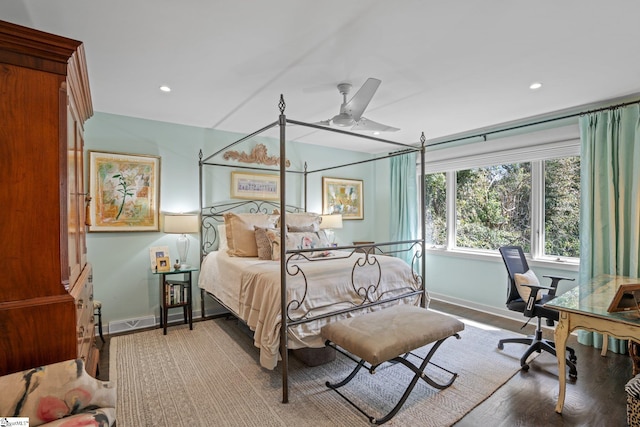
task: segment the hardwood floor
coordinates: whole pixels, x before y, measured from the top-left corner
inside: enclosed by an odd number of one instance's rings
[[[558,380],[556,360],[552,356],[543,353],[532,362],[528,372],[520,371],[490,397],[474,409],[454,426],[459,427],[481,426],[485,427],[542,426],[626,426],[626,394],[623,387],[631,377],[632,367],[630,358],[626,355],[620,355],[609,352],[606,357],[600,356],[600,350],[578,344],[573,335],[569,339],[569,345],[576,349],[578,378],[574,381],[568,379],[565,403],[562,414],[556,414],[555,408],[558,392]],[[449,313],[482,323],[524,334],[532,333],[535,325],[531,324],[521,330],[522,323],[508,319],[433,300],[430,306],[434,309]],[[105,380],[109,379],[109,336],[105,336],[107,342],[103,344],[98,337],[97,342],[101,349],[98,378]],[[545,330],[545,338],[552,339],[552,333]],[[524,353],[525,346],[517,344],[505,344],[521,346]],[[488,346],[497,346],[497,343],[487,343]]]

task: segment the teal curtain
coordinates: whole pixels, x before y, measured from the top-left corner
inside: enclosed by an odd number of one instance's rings
[[[610,274],[639,277],[640,271],[640,107],[635,105],[604,111],[581,116],[579,121],[581,140],[581,204],[580,225],[581,239],[579,280],[584,281],[601,274]],[[578,331],[578,342],[602,348],[602,335],[585,331]],[[626,353],[626,341],[609,338],[608,346],[611,351],[618,353]]]
[[[390,201],[390,221],[391,225],[390,230],[391,241],[410,240],[416,239],[418,234],[418,224],[417,220],[418,210],[418,205],[417,201],[418,197],[416,178],[416,152],[406,153],[391,158],[390,186],[391,190]],[[413,252],[402,252],[397,255],[410,264],[413,256]]]

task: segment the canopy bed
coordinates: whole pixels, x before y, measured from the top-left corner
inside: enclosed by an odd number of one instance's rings
[[[281,362],[283,403],[288,402],[288,349],[325,347],[319,329],[330,322],[402,303],[428,307],[428,296],[425,287],[424,227],[414,224],[422,232],[419,239],[345,246],[332,246],[319,226],[321,216],[307,211],[308,178],[338,168],[376,161],[410,153],[420,153],[421,176],[424,176],[425,139],[423,134],[419,147],[370,136],[293,120],[286,118],[284,100],[281,95],[279,106],[280,114],[277,121],[235,141],[206,157],[201,152],[199,162],[201,230],[201,268],[199,280],[202,296],[202,312],[204,316],[204,301],[207,294],[248,326],[254,332],[254,344],[260,348],[260,364],[269,370]],[[337,132],[349,138],[366,138],[401,149],[395,152],[356,162],[309,170],[306,161],[299,171],[287,160],[287,125],[303,126],[329,132]],[[232,198],[233,191],[224,200],[217,200],[211,193],[207,172],[229,167],[234,175],[249,170],[270,172],[269,179],[277,180],[278,200]],[[231,156],[227,150],[279,126],[279,159],[268,158],[264,152],[258,153],[264,166],[231,164],[229,158],[247,157],[234,152]],[[288,176],[298,182],[302,203],[290,204],[287,199]],[[424,224],[424,184],[419,185],[420,219]],[[267,182],[268,199],[274,199],[273,182]],[[260,195],[264,189],[251,187],[248,194]]]

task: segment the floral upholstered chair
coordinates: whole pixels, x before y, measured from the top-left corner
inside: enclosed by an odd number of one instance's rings
[[[85,371],[83,361],[79,359],[65,361],[10,374],[0,377],[0,417],[28,417],[30,427],[44,425],[48,427],[111,426],[115,421],[116,389],[108,382],[103,382],[92,377]]]

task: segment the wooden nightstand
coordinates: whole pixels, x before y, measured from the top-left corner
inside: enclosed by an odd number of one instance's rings
[[[182,308],[184,315],[184,324],[188,323],[191,331],[193,328],[192,302],[192,272],[199,270],[196,268],[185,268],[185,269],[166,271],[168,272],[159,272],[153,271],[153,274],[159,275],[160,321],[160,325],[163,329],[163,335],[167,333],[168,314],[169,308]],[[167,276],[182,274],[182,280],[167,280]]]

